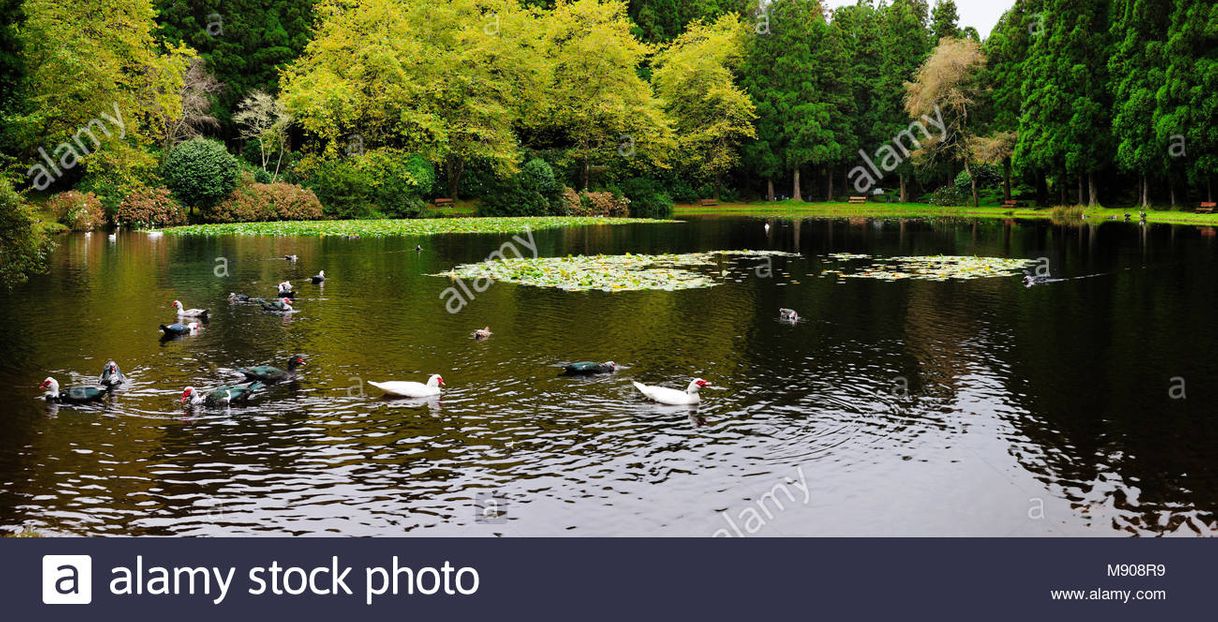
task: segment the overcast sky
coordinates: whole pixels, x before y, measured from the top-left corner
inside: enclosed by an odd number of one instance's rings
[[[972,26],[976,28],[983,38],[987,37],[993,27],[1004,12],[1014,5],[1014,0],[955,0],[957,4],[961,27]],[[857,0],[827,0],[829,6],[834,7],[855,4]],[[934,5],[934,0],[930,0],[930,5]]]

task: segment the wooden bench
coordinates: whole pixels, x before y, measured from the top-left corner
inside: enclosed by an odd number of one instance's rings
[[[1019,202],[1016,200],[1003,200],[1003,207],[1010,208],[1018,207]]]
[[[1201,202],[1199,206],[1195,211],[1197,213],[1212,213],[1217,205],[1218,207],[1218,202]]]
[[[433,200],[433,205],[437,207],[449,206],[450,208],[454,202],[452,198],[437,198]]]
[[[850,196],[848,200],[850,204],[859,204],[866,203],[868,197],[864,196]]]
[[[704,206],[717,206],[719,203],[717,199],[710,198],[706,199],[699,199],[699,205]]]

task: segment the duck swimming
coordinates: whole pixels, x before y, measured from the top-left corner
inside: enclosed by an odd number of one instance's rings
[[[112,387],[120,385],[126,382],[126,378],[114,360],[108,360],[105,364],[102,372],[99,378],[99,384],[105,387]]]
[[[279,300],[269,301],[264,300],[260,302],[263,309],[268,311],[282,313],[291,313],[295,311],[291,304],[291,300],[285,297]]]
[[[179,403],[192,405],[225,406],[236,403],[241,404],[247,403],[254,392],[264,387],[263,383],[259,382],[249,382],[251,383],[218,387],[205,394],[201,394],[195,387],[185,387]]]
[[[208,310],[196,308],[186,309],[179,300],[173,300],[171,304],[175,309],[179,318],[187,317],[188,318],[199,318],[206,319],[208,315]]]
[[[73,404],[82,404],[102,400],[109,391],[109,387],[87,386],[73,386],[61,392],[59,383],[53,377],[48,377],[37,387],[45,392],[43,398],[49,402]]]
[[[563,375],[569,376],[582,375],[589,375],[609,373],[613,373],[618,369],[618,365],[614,361],[609,361],[602,363],[587,361],[581,361],[565,365]]]
[[[162,324],[159,327],[165,337],[172,337],[197,334],[200,325],[196,322],[180,323]]]
[[[410,381],[397,381],[375,382],[369,381],[369,384],[383,391],[389,396],[418,398],[435,396],[441,393],[440,387],[444,385],[444,379],[438,374],[432,374],[426,384]]]
[[[324,270],[320,270],[318,274],[311,277],[311,282],[314,284],[320,284],[324,282],[326,277],[325,276]]]
[[[471,335],[471,338],[478,340],[484,340],[489,338],[493,334],[488,326],[483,328],[475,330]]]
[[[238,369],[248,380],[265,382],[269,384],[292,380],[296,378],[296,371],[299,366],[305,365],[304,355],[296,354],[289,359],[286,370],[268,365],[264,365]]]
[[[799,315],[795,310],[787,308],[779,308],[779,316],[780,320],[793,323],[799,321]]]
[[[693,378],[685,391],[664,387],[643,385],[637,382],[631,382],[645,397],[662,404],[671,405],[692,405],[700,402],[699,389],[709,385],[707,381],[700,378]]]

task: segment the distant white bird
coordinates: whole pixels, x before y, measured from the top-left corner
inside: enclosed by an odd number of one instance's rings
[[[185,309],[182,303],[178,300],[172,301],[172,305],[175,309],[179,318],[185,317],[194,318],[206,318],[208,315],[208,310],[196,308]]]
[[[412,381],[395,381],[375,382],[369,381],[369,384],[383,391],[390,396],[415,398],[435,396],[441,393],[440,387],[444,385],[444,379],[438,374],[432,374],[426,384]]]
[[[767,234],[769,233],[770,229],[770,225],[768,222],[764,224],[764,229]]]
[[[779,316],[781,320],[788,322],[797,322],[799,319],[799,315],[795,310],[787,308],[779,308]]]
[[[660,403],[670,405],[687,405],[696,404],[700,402],[699,390],[710,384],[706,380],[699,378],[693,378],[685,391],[663,387],[644,385],[638,382],[631,382],[645,397]]]

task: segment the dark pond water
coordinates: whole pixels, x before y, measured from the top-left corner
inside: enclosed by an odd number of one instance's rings
[[[1077,227],[1038,222],[774,220],[705,217],[678,224],[586,228],[535,233],[541,255],[753,249],[795,250],[802,257],[775,259],[772,277],[738,269],[720,287],[676,292],[578,293],[496,284],[453,315],[439,298],[449,281],[425,275],[484,258],[509,236],[372,239],[150,237],[135,233],[63,237],[50,274],[0,300],[0,526],[63,534],[710,535],[722,530],[760,535],[1036,535],[1213,534],[1218,528],[1218,253],[1212,231],[1118,223]],[[952,254],[1050,259],[1059,281],[1025,289],[1019,276],[955,282],[843,280],[820,274],[835,251],[883,256]],[[186,411],[177,404],[183,388],[235,382],[237,366],[282,362],[295,351],[309,356],[298,382],[271,388],[249,407]],[[38,398],[42,377],[92,382],[108,357],[117,360],[132,381],[105,406],[51,408]],[[713,382],[697,411],[643,403],[629,380],[683,387],[695,375]],[[266,296],[285,277],[300,289],[299,313],[287,319],[223,301],[230,290]],[[449,386],[441,399],[422,402],[385,401],[362,380],[420,380],[440,372]],[[173,299],[214,310],[209,326],[198,336],[161,344],[156,326],[171,320]],[[556,364],[582,359],[618,361],[629,369],[594,379],[558,378]],[[804,319],[794,327],[777,321],[778,307],[795,307]],[[469,339],[469,332],[488,324],[495,334],[483,343]],[[329,278],[321,289],[306,282],[321,267]],[[217,257],[227,258],[229,276],[216,277]],[[299,254],[295,266],[276,257]]]

